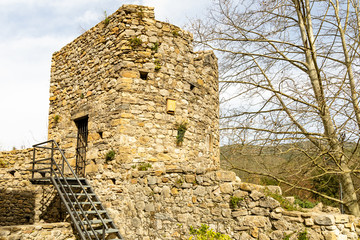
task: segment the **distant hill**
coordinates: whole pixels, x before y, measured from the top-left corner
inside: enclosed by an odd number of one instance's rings
[[[263,147],[254,145],[245,145],[237,144],[224,146],[220,148],[221,157],[220,162],[222,168],[228,170],[232,170],[240,177],[242,181],[247,182],[265,185],[279,185],[276,181],[270,178],[254,174],[250,174],[243,171],[237,170],[242,168],[255,172],[265,172],[280,176],[286,176],[302,186],[313,188],[337,198],[339,186],[335,176],[327,177],[313,181],[302,181],[304,174],[311,174],[311,170],[316,169],[309,163],[308,158],[298,149],[304,149],[307,154],[315,154],[315,151],[309,142],[303,142],[296,145],[285,144],[276,146],[267,146]],[[285,193],[285,195],[297,195],[304,199],[320,200],[324,202],[323,200],[307,192],[292,189],[284,185],[280,185]],[[356,143],[346,143],[344,146],[345,152],[350,153],[356,147]],[[356,153],[353,162],[356,163],[360,161],[359,153]],[[309,171],[300,171],[302,165],[306,165]],[[360,187],[360,180],[354,177],[355,184]],[[330,203],[325,201],[328,205]]]

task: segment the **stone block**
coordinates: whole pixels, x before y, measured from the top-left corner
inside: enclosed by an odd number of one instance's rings
[[[304,224],[305,222],[305,226],[310,227],[314,225],[314,220],[311,218],[307,218],[303,221],[305,221]]]
[[[230,171],[217,171],[216,174],[216,180],[218,181],[231,182],[236,180],[236,174],[234,172]]]
[[[336,214],[334,215],[335,221],[335,223],[338,224],[348,223],[349,221],[349,216],[344,214]]]
[[[194,191],[193,190],[194,195],[199,196],[205,196],[207,193],[207,191],[205,187],[201,186],[197,186]]]
[[[325,240],[338,240],[338,239],[335,233],[333,232],[326,232],[324,233],[323,233]]]
[[[232,217],[236,218],[239,217],[248,215],[248,210],[245,208],[241,208],[243,209],[237,209],[232,211]]]
[[[274,209],[280,206],[280,203],[274,199],[270,197],[267,197],[260,199],[259,204],[261,207],[267,208]]]
[[[332,215],[318,215],[314,217],[314,220],[315,224],[322,226],[327,226],[334,225],[335,223],[335,217]]]
[[[231,194],[233,191],[233,187],[231,183],[222,183],[224,184],[220,184],[220,189],[221,193],[226,194]]]
[[[196,181],[196,176],[194,175],[185,175],[185,181],[188,183],[195,183]]]
[[[148,185],[152,185],[157,184],[157,182],[158,178],[155,176],[148,176],[147,179]]]

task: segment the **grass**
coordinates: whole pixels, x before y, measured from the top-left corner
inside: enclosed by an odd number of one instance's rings
[[[152,165],[149,163],[143,163],[139,165],[138,168],[139,171],[146,171],[150,168],[152,168]]]
[[[114,150],[111,150],[107,152],[105,156],[105,160],[108,161],[110,161],[114,159],[116,154]]]
[[[134,37],[128,40],[129,41],[132,48],[134,48],[140,46],[142,44],[142,40],[140,38]]]

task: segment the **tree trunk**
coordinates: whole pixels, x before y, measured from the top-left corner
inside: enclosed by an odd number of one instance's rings
[[[351,176],[352,175],[348,172],[349,173],[343,173],[340,178],[341,182],[343,185],[343,193],[344,201],[345,205],[351,214],[356,216],[360,216],[360,211],[359,206],[357,202],[357,198],[353,183]],[[342,167],[344,171],[348,171],[349,170],[347,166]]]

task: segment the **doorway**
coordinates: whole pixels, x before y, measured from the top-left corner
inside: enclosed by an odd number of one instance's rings
[[[87,144],[88,136],[88,116],[86,116],[86,117],[75,120],[75,123],[77,127],[78,131],[77,136],[76,157],[76,166],[75,170],[77,175],[80,177],[85,177],[86,157]]]

